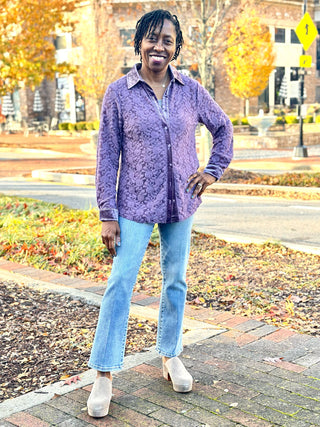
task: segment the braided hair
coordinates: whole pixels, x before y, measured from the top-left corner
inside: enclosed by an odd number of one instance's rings
[[[172,60],[175,60],[178,56],[182,47],[183,43],[183,37],[181,29],[180,24],[176,15],[172,15],[169,11],[161,9],[157,9],[147,13],[141,17],[138,21],[136,25],[136,30],[134,38],[134,50],[136,55],[140,55],[140,48],[143,37],[152,33],[160,25],[160,33],[165,19],[170,21],[174,25],[176,33],[176,50]]]

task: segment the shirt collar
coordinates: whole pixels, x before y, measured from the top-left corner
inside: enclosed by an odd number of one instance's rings
[[[140,75],[138,71],[140,69],[141,65],[142,64],[135,64],[133,68],[131,69],[127,75],[127,85],[128,89],[130,89],[134,86],[140,81],[144,81]],[[171,80],[173,78],[179,82],[180,84],[184,85],[184,82],[181,75],[178,70],[169,64],[169,71],[171,76]]]

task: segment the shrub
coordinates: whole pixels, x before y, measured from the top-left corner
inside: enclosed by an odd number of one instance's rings
[[[247,117],[245,117],[241,119],[241,125],[249,125],[249,123]]]
[[[93,122],[94,131],[95,130],[99,130],[100,122],[101,121],[97,120]]]
[[[72,123],[63,122],[65,123],[59,123],[58,127],[60,131],[61,130],[68,130],[69,123],[70,124]]]
[[[235,126],[239,125],[239,121],[238,118],[230,118],[232,125]]]
[[[320,115],[317,115],[315,119],[316,124],[317,123],[320,123]]]
[[[86,130],[94,130],[94,126],[93,122],[87,122],[86,125]]]
[[[86,130],[86,122],[77,122],[75,125],[75,129],[79,131],[84,130]]]
[[[304,118],[303,122],[304,120],[304,123],[313,123],[313,117],[312,115],[308,115]]]
[[[290,124],[299,123],[299,121],[297,117],[298,116],[289,115],[285,117],[285,120],[287,124]]]
[[[285,117],[281,116],[278,116],[276,119],[276,124],[285,124],[286,120],[285,122]]]
[[[75,124],[73,123],[68,123],[68,130],[70,131],[74,131],[75,129]]]

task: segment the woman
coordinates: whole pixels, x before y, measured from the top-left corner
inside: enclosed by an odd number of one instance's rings
[[[103,417],[108,413],[112,390],[112,371],[122,369],[131,296],[136,279],[154,224],[158,224],[160,237],[161,265],[163,279],[157,335],[157,349],[163,360],[163,376],[172,381],[174,391],[187,392],[192,390],[192,378],[178,357],[182,350],[182,335],[184,308],[186,296],[186,275],[193,215],[201,202],[200,197],[208,186],[219,179],[232,158],[232,126],[228,118],[203,87],[197,82],[181,74],[168,63],[177,58],[183,43],[182,33],[177,17],[166,10],[155,10],[144,15],[137,23],[135,37],[135,53],[140,55],[141,63],[136,65],[128,74],[109,86],[104,97],[99,138],[97,164],[97,198],[102,224],[102,240],[114,258],[112,270],[102,303],[89,365],[98,371],[88,402],[88,411],[90,416]],[[196,151],[195,132],[198,122],[205,124],[213,136],[213,147],[209,163],[202,173],[197,170],[199,166]],[[121,165],[118,174],[120,157]]]

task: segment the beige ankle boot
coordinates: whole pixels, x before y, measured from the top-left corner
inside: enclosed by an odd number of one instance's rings
[[[107,415],[109,410],[109,407],[112,395],[112,381],[108,378],[104,376],[99,376],[101,377],[97,377],[93,385],[92,390],[88,399],[87,404],[88,410],[88,414],[92,417],[103,417]]]
[[[192,390],[193,379],[186,369],[181,361],[178,357],[174,357],[169,359],[165,362],[163,362],[163,375],[165,379],[169,380],[171,379],[173,386],[174,391],[183,393],[188,392]]]

